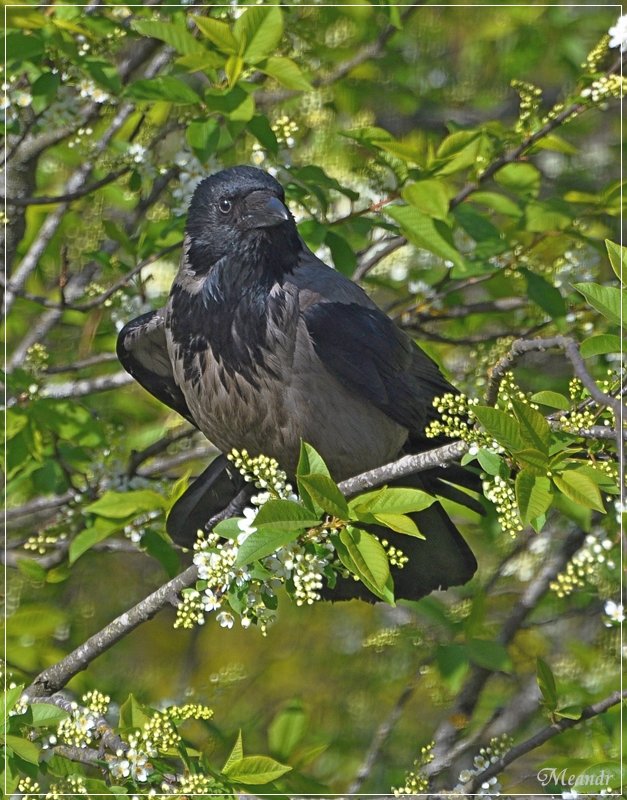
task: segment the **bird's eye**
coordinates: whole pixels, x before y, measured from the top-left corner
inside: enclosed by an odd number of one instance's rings
[[[231,201],[224,197],[219,200],[219,208],[222,213],[226,214],[230,211],[232,206]]]

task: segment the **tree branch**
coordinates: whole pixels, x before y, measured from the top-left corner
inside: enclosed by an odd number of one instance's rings
[[[17,197],[4,197],[0,195],[0,202],[6,201],[8,205],[24,207],[34,205],[43,205],[59,203],[68,203],[81,198],[113,182],[123,175],[130,171],[131,166],[125,166],[110,173],[101,179],[90,184],[85,185],[76,191],[56,196],[36,196],[19,198]]]
[[[473,794],[486,781],[502,772],[507,766],[519,758],[540,746],[555,736],[607,711],[627,697],[627,690],[614,692],[606,698],[584,708],[579,719],[562,719],[557,722],[547,726],[523,742],[513,747],[503,756],[485,770],[474,777],[464,788],[464,794]]]

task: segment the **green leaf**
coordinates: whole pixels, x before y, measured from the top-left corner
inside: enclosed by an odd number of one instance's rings
[[[563,718],[575,720],[579,720],[582,715],[582,707],[577,705],[573,705],[560,708],[554,711],[554,715],[559,718]]]
[[[386,209],[386,214],[398,222],[407,238],[415,245],[420,248],[425,249],[450,262],[461,270],[466,269],[466,262],[454,245],[451,232],[441,221],[433,219],[412,206],[393,206]]]
[[[356,514],[357,519],[368,521],[367,517],[376,514],[404,514],[423,510],[429,507],[435,502],[435,498],[422,490],[402,487],[385,487],[361,494],[349,501],[349,509]]]
[[[406,185],[401,192],[403,199],[422,213],[437,219],[446,220],[449,213],[449,203],[456,191],[445,181],[434,179],[427,179]]]
[[[546,475],[549,468],[548,453],[534,448],[527,448],[516,452],[515,457],[517,462],[524,468],[528,468],[533,474],[542,475]]]
[[[281,9],[277,6],[253,6],[248,8],[236,21],[233,28],[233,33],[243,50],[243,56],[245,61],[250,64],[254,64],[268,57],[277,47],[283,35],[283,18]]]
[[[529,203],[525,210],[525,227],[527,231],[540,233],[547,231],[563,230],[569,227],[572,221],[568,204],[557,199],[553,199],[545,201]]]
[[[131,22],[131,27],[136,31],[142,35],[158,39],[165,42],[171,46],[179,53],[185,55],[203,53],[207,52],[203,46],[183,25],[179,25],[152,20],[144,19],[136,19]]]
[[[611,266],[619,280],[623,284],[623,266],[627,257],[627,247],[621,245],[610,240],[606,239],[605,242],[607,251]]]
[[[227,59],[224,68],[228,83],[230,86],[234,86],[242,73],[244,66],[244,61],[242,57],[232,53]]]
[[[239,522],[244,518],[241,517],[233,517],[221,521],[216,525],[214,526],[213,531],[223,537],[230,539],[236,539],[242,532],[239,526]]]
[[[180,570],[180,560],[177,550],[161,535],[156,530],[148,529],[143,535],[141,541],[142,548],[162,566],[169,578],[175,577]]]
[[[297,471],[297,477],[301,475],[309,475],[313,473],[325,475],[331,477],[329,470],[320,454],[309,444],[305,442],[301,442],[301,446]]]
[[[87,528],[74,537],[70,544],[68,555],[68,560],[70,565],[74,564],[78,559],[81,556],[95,545],[105,540],[119,531],[123,524],[118,521],[104,518],[100,518],[95,521],[93,525]]]
[[[496,192],[480,191],[472,194],[471,198],[473,203],[478,203],[489,207],[498,213],[515,218],[520,217],[523,213],[520,207],[511,199],[505,195]]]
[[[193,72],[197,71],[204,72],[208,70],[218,69],[223,67],[225,62],[225,57],[216,53],[205,49],[201,52],[197,52],[188,55],[182,56],[175,61],[176,65],[184,69],[189,72]]]
[[[274,530],[290,530],[296,528],[306,528],[318,525],[320,522],[319,518],[311,514],[311,512],[299,503],[285,499],[271,499],[262,506],[256,516],[254,524],[256,527],[265,526],[270,527]]]
[[[448,175],[466,169],[475,165],[483,145],[482,136],[479,131],[457,131],[446,137],[440,145],[436,153],[437,158],[435,165],[439,175]]]
[[[598,485],[587,475],[577,470],[568,470],[559,475],[554,475],[553,480],[557,488],[570,499],[581,506],[604,513],[605,511],[600,491]]]
[[[543,277],[525,268],[520,268],[520,271],[525,277],[527,285],[527,294],[531,300],[554,319],[565,316],[567,309],[565,301],[560,292],[556,287],[552,285]]]
[[[6,54],[7,62],[15,60],[25,61],[40,57],[44,51],[44,43],[40,36],[33,34],[28,34],[17,31],[7,33],[5,37]]]
[[[325,242],[330,250],[335,268],[344,275],[351,275],[357,264],[357,258],[353,250],[345,238],[332,231],[328,231],[325,237]]]
[[[518,400],[511,400],[514,412],[520,424],[521,435],[525,443],[531,447],[547,454],[551,436],[551,431],[549,425],[544,416],[530,406]]]
[[[477,454],[477,459],[482,468],[487,474],[495,476],[501,474],[502,469],[504,462],[500,455],[484,448],[481,448]]]
[[[500,444],[508,449],[514,451],[524,449],[524,443],[519,422],[507,413],[487,406],[474,406],[472,410],[481,425],[489,435],[493,437]]]
[[[580,353],[583,358],[587,358],[610,353],[617,353],[621,352],[621,340],[619,336],[612,334],[598,334],[590,337],[583,341],[580,346]]]
[[[257,65],[257,69],[274,78],[282,85],[289,89],[300,91],[309,91],[313,88],[310,82],[305,76],[298,65],[291,59],[284,57],[271,57]]]
[[[30,724],[36,728],[41,727],[56,726],[61,721],[69,716],[67,712],[49,703],[43,703],[33,702],[29,707],[32,714],[32,720]]]
[[[621,325],[621,300],[627,305],[625,290],[622,291],[615,287],[602,286],[595,283],[590,282],[573,284],[574,288],[584,296],[589,304],[603,315],[607,319],[614,324]]]
[[[211,17],[192,16],[192,19],[201,32],[224,53],[238,53],[238,43],[229,27],[225,22],[217,20]]]
[[[541,177],[540,173],[536,167],[529,163],[514,163],[503,166],[495,175],[494,180],[502,186],[516,194],[520,194],[524,196],[537,196],[539,192],[541,181]]]
[[[564,395],[553,391],[543,390],[532,395],[530,399],[535,403],[562,410],[570,410],[570,402]]]
[[[349,509],[346,500],[334,481],[328,476],[314,473],[309,475],[302,475],[298,477],[298,484],[299,488],[304,487],[307,493],[316,503],[319,507],[329,514],[347,521],[349,514]]]
[[[402,514],[384,513],[377,513],[372,515],[375,521],[396,532],[416,537],[424,540],[425,536],[419,530],[415,522],[408,516]]]
[[[107,491],[103,496],[94,502],[84,507],[85,512],[112,519],[124,519],[131,516],[136,516],[146,512],[159,510],[167,508],[167,501],[163,496],[154,491],[147,489],[140,489],[126,492]]]
[[[353,527],[348,527],[340,532],[340,539],[348,551],[359,572],[360,577],[364,578],[371,585],[376,588],[380,596],[385,590],[387,582],[390,576],[388,556],[379,540],[371,534]]]
[[[499,642],[490,640],[474,639],[470,639],[466,645],[466,647],[470,660],[479,666],[494,671],[509,672],[513,671],[513,667],[505,646]]]
[[[278,529],[270,527],[256,530],[240,546],[235,564],[239,566],[243,566],[268,556],[298,538],[303,529],[292,523],[292,529]]]
[[[276,780],[291,770],[292,768],[266,756],[248,756],[235,761],[229,765],[228,769],[223,769],[223,774],[231,781],[238,783],[256,785],[266,784]]]
[[[553,497],[550,488],[550,480],[546,477],[538,476],[528,469],[523,469],[516,477],[515,487],[516,497],[522,521],[526,524],[545,513],[551,505]]]
[[[276,155],[278,151],[278,142],[266,115],[256,115],[247,123],[247,128],[265,149]]]
[[[243,748],[242,733],[240,729],[235,743],[222,769],[223,773],[227,771],[232,765],[242,760],[244,756]]]
[[[183,81],[173,76],[160,76],[154,78],[137,80],[128,86],[126,90],[127,95],[137,100],[164,100],[179,104],[200,104],[201,98],[192,88]]]
[[[39,762],[39,748],[35,743],[21,737],[13,735],[5,735],[0,738],[9,750],[13,753],[29,763],[37,765]]]
[[[301,700],[295,700],[290,703],[275,716],[268,729],[268,737],[270,750],[283,760],[289,758],[303,737],[306,729],[307,719]]]
[[[205,103],[209,109],[219,112],[233,122],[249,122],[253,117],[255,113],[255,106],[254,95],[249,92],[250,86],[246,86],[241,80],[238,84],[227,91],[222,90],[208,89],[205,93]]]
[[[217,120],[213,118],[191,121],[186,130],[186,137],[187,141],[201,161],[206,160],[217,148],[220,136],[220,128]]]
[[[142,728],[145,723],[151,718],[144,706],[139,703],[133,694],[129,694],[128,698],[124,701],[120,708],[119,717],[119,727],[124,730],[136,728]]]
[[[544,704],[549,710],[554,710],[557,706],[558,697],[556,683],[551,669],[547,663],[541,658],[537,658],[536,665],[538,687],[542,693]]]

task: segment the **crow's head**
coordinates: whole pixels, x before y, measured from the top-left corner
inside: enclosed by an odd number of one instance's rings
[[[283,188],[271,175],[257,168],[246,166],[237,166],[220,171],[201,181],[195,191],[190,204],[186,229],[190,242],[189,252],[191,267],[194,271],[205,271],[222,259],[231,255],[237,258],[249,254],[259,256],[261,251],[269,251],[273,245],[279,250],[298,238],[293,217],[285,205]]]

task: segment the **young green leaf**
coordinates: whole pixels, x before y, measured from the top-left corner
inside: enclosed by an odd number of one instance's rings
[[[533,448],[529,448],[516,452],[516,461],[524,468],[537,475],[546,475],[549,468],[549,459],[546,452],[542,452]]]
[[[388,528],[396,532],[416,537],[421,539],[425,538],[418,528],[415,522],[408,516],[402,514],[386,513],[377,513],[372,515],[376,521]]]
[[[229,26],[225,22],[209,17],[193,16],[193,21],[206,38],[210,40],[215,45],[224,53],[237,53],[239,47],[238,42],[231,31]]]
[[[408,239],[419,248],[425,249],[446,260],[450,261],[459,269],[464,270],[466,266],[465,260],[459,251],[455,248],[450,229],[441,221],[422,213],[416,208],[412,206],[393,206],[386,209],[386,213],[393,219],[398,222]]]
[[[557,488],[570,499],[584,507],[605,513],[603,502],[598,485],[587,475],[577,470],[567,470],[558,475],[554,475],[553,480]]]
[[[493,437],[500,444],[512,451],[520,450],[524,448],[524,440],[522,436],[520,423],[507,413],[487,406],[473,406],[473,413],[479,421],[488,434]]]
[[[315,502],[319,507],[327,513],[344,520],[347,520],[349,515],[349,508],[346,500],[334,481],[328,476],[316,473],[307,475],[300,475],[297,480],[300,492],[304,488],[307,493]]]
[[[435,179],[426,179],[406,185],[401,193],[403,199],[423,213],[437,219],[446,220],[449,213],[449,202],[456,192],[446,181]]]
[[[550,666],[541,658],[537,658],[536,664],[537,678],[537,683],[543,697],[544,705],[551,711],[556,710],[558,698],[556,683]]]
[[[589,304],[605,317],[610,322],[617,325],[621,325],[621,304],[624,304],[627,294],[626,290],[621,290],[615,287],[604,286],[591,282],[581,283],[573,284],[574,288],[584,296]]]
[[[312,89],[311,83],[305,76],[298,65],[291,59],[284,57],[275,57],[273,56],[258,64],[257,69],[274,78],[282,85],[289,89],[297,91],[308,91]]]
[[[550,488],[550,482],[548,478],[536,475],[530,470],[524,469],[516,476],[515,489],[517,502],[523,523],[527,523],[545,513],[551,505],[553,497]]]
[[[35,743],[21,737],[15,735],[5,734],[0,738],[4,743],[9,751],[10,751],[25,761],[37,765],[39,762],[39,756],[40,752],[39,748]]]
[[[627,248],[606,238],[605,242],[608,255],[611,266],[619,280],[623,283],[623,268],[627,255]]]
[[[126,492],[107,491],[96,501],[84,507],[83,511],[111,519],[124,519],[131,516],[137,516],[146,512],[159,510],[167,508],[167,502],[163,496],[156,492],[148,489],[139,489]]]
[[[422,490],[402,487],[383,488],[364,493],[350,500],[349,505],[350,510],[355,514],[357,519],[364,521],[370,521],[367,516],[377,514],[405,514],[426,509],[435,502],[435,498]]]
[[[504,464],[502,457],[498,454],[484,448],[481,448],[477,454],[477,459],[481,467],[487,474],[495,476],[501,474]]]
[[[202,101],[200,96],[185,82],[173,76],[168,75],[145,79],[139,79],[128,86],[126,93],[129,97],[138,100],[164,100],[183,105],[198,104]]]
[[[359,571],[360,576],[365,578],[371,584],[376,587],[379,593],[383,593],[390,574],[388,557],[383,547],[377,538],[366,532],[349,526],[340,533],[340,539],[347,549]]]
[[[292,767],[283,764],[267,756],[248,756],[235,761],[229,764],[228,768],[223,769],[223,773],[230,781],[250,785],[260,785],[270,783],[290,771]]]
[[[294,700],[278,713],[271,722],[268,731],[268,738],[270,750],[280,758],[285,759],[289,758],[301,740],[306,730],[307,718],[301,700]]]
[[[68,712],[53,705],[48,703],[42,703],[34,702],[29,706],[32,716],[31,725],[36,728],[40,727],[57,726],[59,722],[68,717]]]
[[[246,63],[254,64],[266,58],[275,51],[283,35],[283,18],[281,9],[277,6],[267,6],[249,6],[236,21],[233,27],[233,33],[243,51],[243,56]]]
[[[570,402],[564,395],[554,391],[544,390],[531,395],[531,401],[535,403],[562,410],[570,410]]]
[[[604,355],[610,353],[617,353],[621,352],[621,341],[620,337],[613,334],[596,334],[584,340],[580,346],[580,353],[583,358],[587,358],[599,355]]]
[[[477,665],[494,671],[511,672],[513,668],[509,655],[505,646],[499,642],[490,640],[474,639],[470,639],[466,645],[469,659]]]
[[[254,525],[258,528],[262,526],[276,530],[291,530],[299,528],[303,529],[320,524],[320,520],[301,504],[291,500],[283,499],[271,499],[262,506],[256,516]]]
[[[548,454],[548,450],[551,436],[551,431],[549,425],[544,416],[530,406],[517,400],[513,399],[512,404],[514,412],[520,424],[520,430],[524,442],[532,448]]]
[[[247,538],[239,548],[235,566],[244,566],[272,554],[277,550],[295,540],[302,532],[303,528],[292,522],[292,527],[276,529],[271,524],[265,528],[259,528]]]
[[[525,276],[527,287],[527,293],[530,299],[538,306],[548,314],[551,318],[556,319],[565,316],[567,310],[566,303],[559,290],[551,284],[543,277],[525,268],[520,268],[520,272]]]
[[[223,774],[234,764],[242,760],[244,756],[243,748],[242,733],[240,729],[235,743],[222,769]]]
[[[93,525],[82,531],[72,539],[69,549],[68,558],[70,565],[74,564],[78,558],[90,549],[95,545],[105,540],[120,530],[122,526],[121,522],[102,518],[95,520]]]
[[[206,52],[202,44],[190,34],[184,26],[147,19],[136,19],[131,22],[131,27],[141,35],[158,39],[170,45],[180,54],[185,55],[202,53]]]

